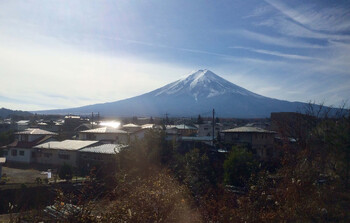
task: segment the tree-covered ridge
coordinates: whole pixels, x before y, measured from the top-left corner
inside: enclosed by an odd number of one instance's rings
[[[4,108],[0,108],[0,118],[7,118],[14,115],[15,116],[23,116],[25,117],[34,115],[31,113],[26,111],[16,110],[12,110]]]

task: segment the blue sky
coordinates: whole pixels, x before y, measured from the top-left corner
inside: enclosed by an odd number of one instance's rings
[[[14,109],[33,110],[76,107],[96,103],[114,101],[142,94],[176,80],[194,70],[206,68],[234,83],[254,92],[265,96],[292,101],[314,101],[336,106],[350,98],[350,1],[278,1],[272,0],[260,1],[201,1],[197,0],[139,1],[131,0],[109,1],[14,1],[0,1],[0,52],[0,106]]]

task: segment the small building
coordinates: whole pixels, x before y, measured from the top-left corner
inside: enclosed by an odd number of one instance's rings
[[[21,121],[17,121],[16,124],[16,131],[22,131],[28,128],[29,126],[30,121],[28,120],[19,120]]]
[[[95,140],[102,141],[106,143],[128,144],[129,138],[128,132],[125,131],[117,128],[105,126],[106,127],[102,127],[94,129],[82,131],[79,132],[79,139],[82,140]]]
[[[92,167],[97,166],[113,164],[116,164],[116,157],[115,155],[119,153],[121,150],[129,147],[128,145],[120,144],[101,144],[103,145],[91,146],[87,147],[80,150],[79,151],[79,165],[82,169],[87,170],[88,170]]]
[[[261,159],[266,160],[271,159],[279,155],[274,150],[274,139],[277,132],[270,131],[255,127],[240,127],[221,131],[224,137],[223,139],[224,143],[231,145],[243,145],[254,154],[258,156]]]
[[[7,158],[8,162],[12,162],[27,163],[27,164],[32,163],[35,158],[35,154],[32,149],[35,146],[42,143],[55,140],[54,137],[58,134],[51,132],[36,128],[29,128],[23,131],[15,133],[15,137],[16,137],[15,141],[8,145],[2,147],[3,153],[6,158]]]
[[[91,146],[97,145],[99,141],[83,140],[65,140],[63,141],[49,142],[38,145],[34,147],[36,156],[35,162],[39,164],[43,164],[53,166],[60,166],[66,163],[74,167],[78,167],[78,151],[84,148]]]
[[[176,135],[178,134],[182,136],[193,136],[197,134],[197,128],[195,127],[183,124],[179,125],[167,125],[166,128],[166,133],[172,135]]]
[[[56,133],[61,131],[62,125],[61,123],[57,123],[51,120],[49,121],[44,121],[37,123],[37,127],[44,130],[53,132],[57,132]]]
[[[198,135],[199,137],[212,136],[213,132],[213,125],[210,123],[207,123],[203,124],[198,124]],[[218,137],[217,136],[223,129],[223,125],[219,123],[216,123],[214,127],[214,137]]]
[[[122,129],[127,132],[132,133],[137,131],[143,128],[142,127],[142,126],[131,123],[123,125]]]

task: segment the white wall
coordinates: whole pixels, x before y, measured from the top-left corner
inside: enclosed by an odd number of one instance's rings
[[[7,151],[7,155],[4,155],[6,158],[8,162],[12,162],[29,163],[27,164],[31,163],[32,159],[32,149],[28,148],[10,148],[8,149],[4,149],[4,151]],[[13,155],[13,151],[17,151],[17,155]],[[21,154],[22,151],[23,153],[23,155],[19,155]]]

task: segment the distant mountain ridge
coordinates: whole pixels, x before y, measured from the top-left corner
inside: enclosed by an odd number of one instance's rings
[[[12,110],[4,108],[1,108],[0,111],[0,117],[3,118],[7,118],[12,115],[25,116],[30,116],[34,114],[31,113],[26,111],[16,110]]]
[[[89,114],[92,112],[98,112],[104,116],[164,116],[165,113],[170,113],[171,116],[178,117],[186,117],[195,116],[199,114],[206,114],[214,108],[220,117],[253,118],[260,118],[269,117],[271,112],[293,112],[302,109],[306,103],[296,102],[290,102],[266,97],[255,93],[234,84],[217,75],[209,70],[199,70],[183,78],[150,92],[134,97],[113,102],[90,105],[76,108],[55,110],[39,111],[35,112],[39,114]]]

